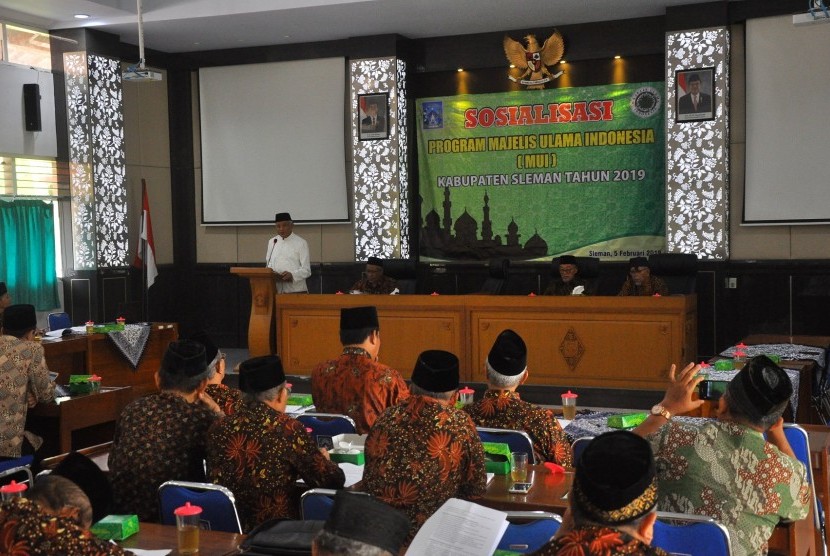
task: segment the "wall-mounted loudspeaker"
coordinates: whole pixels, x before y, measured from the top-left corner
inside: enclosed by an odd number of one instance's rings
[[[25,127],[26,131],[42,131],[39,84],[24,84],[23,88]]]

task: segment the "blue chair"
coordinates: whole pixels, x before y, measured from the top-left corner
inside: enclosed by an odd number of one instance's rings
[[[785,435],[797,459],[805,466],[807,479],[810,485],[814,518],[816,530],[821,536],[821,540],[816,542],[821,546],[822,552],[825,556],[827,555],[827,546],[824,540],[826,537],[824,511],[816,495],[815,485],[812,471],[811,454],[808,435],[805,429],[794,423],[784,423],[783,427]]]
[[[540,511],[507,511],[508,526],[499,543],[497,549],[502,550],[523,553],[534,552],[546,544],[560,528],[563,519],[558,515],[553,513]]]
[[[333,507],[334,501],[334,497],[337,491],[333,489],[315,488],[302,493],[300,500],[301,519],[306,520],[320,520],[325,521],[328,517]]]
[[[707,516],[667,512],[657,512],[658,519],[655,523],[652,545],[661,548],[670,554],[685,555],[730,556],[731,552],[731,545],[729,533],[725,526]]]
[[[0,485],[4,485],[9,483],[13,480],[15,480],[19,483],[27,483],[30,489],[33,484],[33,475],[30,467],[32,456],[25,456],[29,458],[29,463],[21,465],[19,464],[19,460],[24,458],[3,462],[3,464],[18,463],[16,466],[4,466],[0,472]]]
[[[332,437],[341,434],[356,434],[356,428],[354,420],[347,416],[340,414],[318,413],[304,413],[296,418],[306,427],[312,429],[311,433],[315,438],[318,436],[327,436]]]
[[[508,445],[511,452],[524,452],[528,454],[529,462],[533,464],[539,463],[536,459],[532,441],[529,435],[524,431],[509,429],[504,429],[481,427],[477,427],[478,434],[482,442],[489,442],[504,443]]]
[[[160,507],[160,522],[165,525],[176,525],[174,510],[188,502],[202,508],[200,527],[205,529],[238,533],[242,533],[242,527],[236,507],[235,499],[231,491],[225,487],[211,483],[176,481],[167,481],[158,488]]]
[[[69,315],[65,312],[56,312],[49,314],[47,319],[49,328],[51,331],[63,329],[71,327],[71,320]]]
[[[578,464],[579,459],[582,453],[587,446],[594,438],[593,436],[583,436],[575,439],[572,444],[573,457],[574,467]]]

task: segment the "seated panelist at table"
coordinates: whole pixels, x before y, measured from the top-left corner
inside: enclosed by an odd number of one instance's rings
[[[552,280],[542,295],[563,296],[572,295],[575,288],[581,286],[583,289],[583,294],[587,294],[588,282],[579,276],[579,267],[576,257],[569,255],[563,255],[559,257],[558,266],[559,277]]]
[[[308,293],[306,280],[311,274],[309,249],[306,241],[293,232],[294,224],[290,214],[285,212],[275,214],[275,224],[277,235],[269,239],[266,254],[266,266],[275,272],[277,293]]]
[[[648,259],[644,257],[634,257],[629,260],[629,274],[618,295],[621,296],[651,296],[658,294],[661,296],[669,295],[669,291],[667,285],[661,278],[651,275],[650,265]]]
[[[345,482],[344,472],[330,459],[325,449],[319,449],[303,424],[285,413],[289,392],[279,356],[262,356],[244,361],[239,368],[240,388],[245,396],[245,403],[239,411],[219,421],[209,431],[207,464],[211,480],[228,488],[234,493],[244,531],[248,531],[267,520],[278,518],[299,519],[299,494],[295,482],[301,477],[308,487],[342,488]]]
[[[406,400],[388,409],[377,419],[366,440],[366,461],[362,488],[384,502],[406,513],[411,522],[410,541],[429,516],[451,497],[471,500],[481,497],[486,489],[486,477],[483,448],[470,416],[454,406],[459,384],[459,364],[456,355],[445,351],[431,350],[420,353],[412,374],[411,396]]]
[[[384,261],[377,257],[369,257],[366,264],[364,277],[353,284],[350,291],[367,294],[392,294],[397,288],[397,281],[384,275]]]
[[[48,402],[54,399],[54,384],[50,379],[42,345],[33,341],[37,324],[35,307],[28,304],[9,305],[5,310],[3,325],[0,329],[0,375],[3,379],[0,383],[0,460],[17,458],[23,455],[34,454],[44,441],[38,436],[24,430],[28,407],[33,407],[39,402]]]
[[[666,556],[666,552],[659,548],[650,546],[656,519],[657,485],[654,459],[649,444],[641,438],[628,431],[614,431],[597,436],[585,449],[577,465],[572,488],[569,494],[569,506],[561,527],[552,540],[532,554],[540,556],[563,556],[575,554]]]
[[[492,346],[485,363],[488,385],[488,389],[481,400],[464,408],[471,416],[477,426],[521,430],[527,432],[533,441],[534,451],[539,461],[550,461],[566,467],[573,467],[572,448],[563,430],[551,410],[538,407],[521,400],[516,390],[528,377],[526,344],[516,332],[508,329],[501,332]]]
[[[208,372],[203,344],[190,340],[180,340],[169,344],[155,378],[159,393],[134,400],[124,409],[117,422],[108,463],[117,514],[138,514],[140,521],[155,522],[159,520],[158,487],[167,480],[205,481],[204,464],[208,429],[214,421],[225,416],[217,404],[205,393]]]
[[[409,396],[409,389],[398,371],[378,361],[381,344],[377,310],[374,306],[342,308],[340,312],[340,339],[344,350],[338,358],[318,364],[311,372],[312,396],[317,410],[321,412],[345,414],[354,419],[358,433],[366,435],[380,414],[388,407],[395,405]]]

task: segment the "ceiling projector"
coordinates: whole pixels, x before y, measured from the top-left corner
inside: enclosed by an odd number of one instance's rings
[[[153,81],[162,81],[162,74],[156,71],[147,69],[129,68],[123,72],[122,77],[124,81],[138,82]]]

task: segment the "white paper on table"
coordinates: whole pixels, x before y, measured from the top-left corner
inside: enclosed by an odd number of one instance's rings
[[[165,556],[172,553],[173,549],[145,549],[131,548],[128,550],[137,556]]]
[[[560,418],[557,418],[557,420],[562,428],[563,429],[564,429],[573,421]]]
[[[577,285],[579,286],[574,287],[572,291],[571,295],[581,295],[584,293],[585,287],[581,285]]]
[[[431,555],[440,554],[446,556],[491,556],[496,549],[508,525],[506,513],[463,500],[451,498],[440,507],[422,526],[407,551],[407,555]]]
[[[344,471],[345,477],[345,482],[344,487],[349,487],[361,481],[363,477],[364,466],[354,464],[347,462],[341,462],[337,465]]]
[[[496,473],[486,473],[486,477],[487,481],[486,484],[489,484],[492,479],[494,478],[495,474]]]

